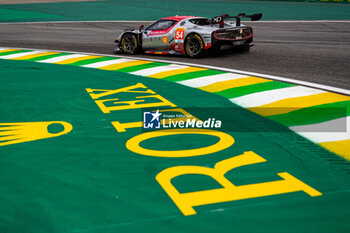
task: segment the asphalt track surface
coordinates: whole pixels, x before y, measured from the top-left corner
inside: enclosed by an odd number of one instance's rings
[[[350,90],[350,68],[349,64],[350,50],[350,22],[255,22],[257,23],[246,23],[254,27],[254,46],[248,54],[237,51],[226,51],[208,56],[200,59],[192,59],[180,56],[148,55],[137,55],[141,57],[194,63],[274,75],[322,84]],[[0,46],[47,49],[108,54],[112,55],[115,47],[114,40],[125,28],[132,27],[137,28],[141,23],[109,22],[63,22],[59,23],[32,23],[0,24]]]

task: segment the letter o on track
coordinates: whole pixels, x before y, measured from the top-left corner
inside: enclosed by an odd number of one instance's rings
[[[231,146],[234,142],[234,138],[230,135],[226,133],[214,130],[204,129],[168,129],[164,130],[160,130],[149,132],[144,133],[136,136],[128,140],[126,144],[127,149],[135,153],[148,156],[163,157],[187,157],[204,155],[214,153],[225,149]],[[174,135],[180,135],[182,134],[196,134],[214,136],[218,137],[220,140],[216,143],[210,146],[193,149],[181,150],[168,151],[147,149],[140,146],[140,143],[146,140],[154,138],[167,136]]]

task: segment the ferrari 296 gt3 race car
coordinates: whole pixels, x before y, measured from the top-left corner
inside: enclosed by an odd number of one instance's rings
[[[253,40],[253,32],[252,28],[241,24],[241,18],[249,18],[253,21],[259,20],[263,15],[260,13],[252,15],[247,15],[242,13],[235,16],[224,15],[215,17],[211,19],[202,17],[190,16],[176,16],[163,18],[155,22],[146,28],[142,24],[138,30],[130,28],[125,30],[115,41],[118,45],[115,51],[117,53],[134,54],[142,52],[156,54],[185,54],[193,58],[202,57],[208,49],[215,50],[225,47],[230,47],[239,46],[249,49]],[[234,18],[236,22],[224,22],[225,19],[231,19]]]

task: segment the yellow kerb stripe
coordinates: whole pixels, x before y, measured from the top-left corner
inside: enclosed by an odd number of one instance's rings
[[[273,81],[271,80],[261,78],[253,77],[244,77],[246,78],[232,79],[234,80],[223,81],[215,83],[199,88],[199,89],[210,92],[217,92],[232,88],[250,85],[267,82]]]
[[[179,69],[170,71],[166,71],[160,72],[146,77],[156,78],[160,78],[159,79],[175,75],[187,73],[206,70],[208,69],[193,67],[186,67],[188,68]]]
[[[269,116],[273,115],[282,114],[298,110],[302,108],[312,107],[317,105],[333,103],[337,102],[350,100],[350,96],[346,96],[338,94],[332,93],[326,92],[328,93],[323,93],[302,97],[289,98],[287,99],[276,101],[276,102],[260,106],[257,108],[250,108],[248,109],[263,116]]]
[[[0,50],[0,53],[2,53],[14,51],[19,51],[19,49],[7,49],[5,50]]]
[[[117,70],[128,67],[140,65],[151,63],[154,63],[150,61],[142,61],[136,60],[134,61],[126,62],[122,63],[118,63],[113,65],[103,66],[105,67],[101,67],[98,69],[107,70]]]
[[[13,60],[25,60],[37,57],[49,55],[56,54],[60,54],[56,52],[44,52],[42,53],[36,54],[23,56],[15,58],[10,59]]]
[[[80,57],[76,58],[73,58],[69,59],[54,63],[55,64],[69,64],[84,60],[92,59],[101,57],[103,56],[93,56],[89,55],[89,56]]]
[[[320,147],[321,146],[332,152],[333,152],[349,161],[350,161],[350,140],[345,140],[341,141],[327,142],[319,143]]]

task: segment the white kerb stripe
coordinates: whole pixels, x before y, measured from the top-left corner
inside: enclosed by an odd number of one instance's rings
[[[32,51],[30,52],[25,52],[13,54],[10,55],[0,56],[0,58],[5,59],[19,58],[20,57],[30,55],[41,53],[44,53],[41,51]]]
[[[69,59],[83,57],[88,56],[89,55],[79,54],[70,54],[72,55],[68,55],[56,57],[47,59],[40,61],[37,62],[48,63],[55,63],[63,61]]]
[[[4,50],[8,50],[13,48],[0,47],[0,51]]]
[[[291,98],[306,96],[318,94],[323,93],[325,93],[325,91],[319,90],[317,89],[300,86],[293,86],[295,87],[290,87],[273,90],[266,91],[250,94],[235,98],[229,100],[245,108],[257,107],[263,105],[272,103],[281,100]]]
[[[290,127],[290,129],[316,143],[339,141],[346,140],[350,139],[350,116],[346,117],[340,118],[333,120],[316,124],[307,125],[301,126],[296,126]],[[339,132],[333,132],[337,130]]]
[[[168,71],[176,70],[181,69],[188,68],[188,66],[172,64],[170,65],[157,67],[149,68],[133,72],[132,72],[129,74],[144,76],[148,76],[156,74],[161,72]]]
[[[133,59],[115,59],[113,60],[103,61],[89,64],[85,65],[81,66],[83,67],[94,68],[106,67],[105,66],[116,64],[127,62],[134,61]]]
[[[188,80],[177,82],[180,84],[188,86],[198,88],[196,87],[201,87],[216,83],[218,82],[231,80],[236,79],[249,77],[250,76],[231,73],[226,73],[222,74],[214,75],[209,76],[196,78]]]

